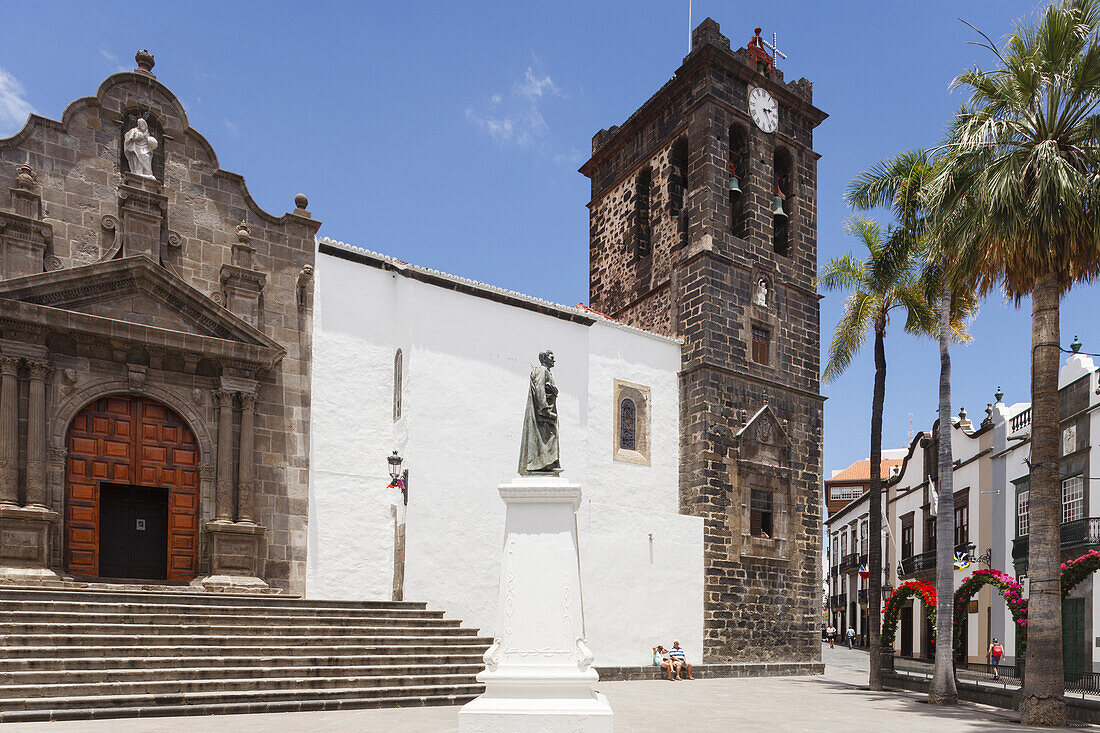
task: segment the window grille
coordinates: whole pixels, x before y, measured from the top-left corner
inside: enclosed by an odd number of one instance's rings
[[[621,449],[630,450],[637,450],[636,421],[637,410],[634,401],[628,398],[624,398],[620,404],[620,420],[619,443]]]

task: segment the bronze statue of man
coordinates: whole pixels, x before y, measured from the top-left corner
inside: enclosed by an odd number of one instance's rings
[[[552,350],[545,350],[539,354],[540,365],[533,367],[530,377],[529,392],[523,428],[519,464],[519,475],[558,475],[561,471],[559,447],[557,400],[558,392],[550,370],[556,364]]]

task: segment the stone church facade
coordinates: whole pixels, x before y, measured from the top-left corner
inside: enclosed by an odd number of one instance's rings
[[[0,142],[0,582],[136,579],[364,600],[403,596],[445,608],[491,634],[503,513],[492,487],[514,475],[519,426],[531,358],[549,345],[560,357],[563,465],[584,487],[589,507],[579,522],[590,641],[598,656],[620,666],[648,664],[651,644],[676,634],[708,663],[784,662],[787,671],[814,667],[818,646],[822,398],[819,394],[815,128],[824,118],[805,79],[786,83],[758,39],[736,52],[708,18],[676,75],[622,125],[598,132],[583,172],[592,181],[590,307],[565,308],[315,236],[319,228],[299,193],[293,210],[277,217],[258,208],[238,175],[221,170],[211,146],[192,128],[178,99],[153,75],[153,57],[139,51],[134,72],[114,74],[55,121],[33,115],[21,132]],[[404,497],[387,491],[386,456],[399,449],[411,474]],[[314,264],[319,284],[314,332]]]
[[[819,297],[813,284],[816,268],[816,162],[812,134],[826,116],[812,105],[812,85],[805,78],[786,83],[758,35],[736,52],[710,18],[693,31],[693,49],[673,78],[623,124],[595,134],[591,158],[580,170],[593,182],[590,209],[590,304],[593,309],[625,323],[684,339],[680,377],[680,512],[704,518],[705,607],[704,662],[811,659],[818,656],[822,398],[819,394]]]
[[[257,207],[240,176],[222,170],[208,142],[191,127],[181,103],[153,74],[153,56],[143,51],[136,54],[138,69],[106,78],[94,96],[73,101],[58,122],[33,115],[21,132],[0,142],[0,208],[0,576],[7,580],[140,578],[202,583],[210,588],[267,586],[297,592],[304,589],[312,275],[316,221],[310,217],[304,195],[296,196],[294,210],[277,218]],[[132,172],[124,141],[141,119],[156,143],[145,159],[152,176]]]

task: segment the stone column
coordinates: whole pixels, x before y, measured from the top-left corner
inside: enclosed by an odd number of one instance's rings
[[[215,394],[219,399],[219,417],[216,496],[215,505],[215,521],[233,522],[232,469],[233,406],[234,392],[222,389]]]
[[[0,356],[0,505],[19,506],[18,491],[18,359],[10,357]]]
[[[47,504],[47,494],[46,471],[47,464],[46,423],[46,379],[54,368],[50,363],[38,361],[28,361],[30,382],[28,416],[27,451],[26,502],[28,506],[45,508]]]
[[[255,488],[253,479],[254,469],[254,423],[257,394],[250,392],[240,392],[242,411],[239,447],[237,518],[239,522],[254,523],[254,494]]]

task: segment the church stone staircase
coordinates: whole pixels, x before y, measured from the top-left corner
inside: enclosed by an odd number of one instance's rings
[[[461,704],[483,692],[474,676],[483,668],[482,655],[492,641],[419,603],[314,601],[276,595],[237,595],[176,590],[152,591],[0,588],[0,722],[295,711]]]

